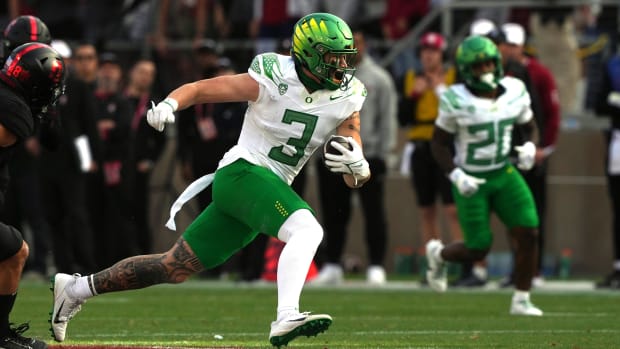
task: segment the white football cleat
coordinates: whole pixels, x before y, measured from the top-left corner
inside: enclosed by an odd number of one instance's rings
[[[328,329],[332,322],[331,316],[324,314],[310,315],[309,311],[302,313],[292,314],[278,321],[272,322],[269,338],[271,344],[279,348],[283,345],[288,345],[288,343],[297,337],[302,336],[315,336]]]
[[[543,316],[543,311],[537,307],[528,299],[520,299],[520,300],[513,298],[511,303],[510,314],[513,315],[536,316]]]
[[[316,285],[333,285],[342,283],[344,278],[344,273],[342,267],[338,264],[326,263],[316,277],[312,279],[310,283]]]
[[[81,305],[87,301],[83,299],[74,298],[68,295],[67,288],[75,283],[75,282],[80,276],[80,274],[75,274],[71,275],[62,273],[58,273],[53,277],[51,290],[53,291],[54,301],[50,319],[51,329],[53,336],[56,341],[61,342],[65,340],[66,330],[68,322],[81,310]]]
[[[428,264],[428,268],[426,273],[428,285],[437,292],[445,292],[447,289],[447,269],[445,263],[437,258],[439,253],[444,246],[440,240],[432,239],[426,243],[426,256]]]
[[[367,282],[372,285],[384,285],[386,282],[386,274],[385,270],[382,266],[376,265],[372,265],[368,267],[367,272]]]

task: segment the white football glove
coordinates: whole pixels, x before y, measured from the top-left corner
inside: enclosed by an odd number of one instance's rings
[[[518,160],[517,167],[522,170],[526,171],[531,169],[534,165],[535,161],[536,150],[536,146],[530,141],[529,141],[520,146],[515,146],[514,148],[518,153]]]
[[[147,120],[148,124],[160,132],[164,130],[165,123],[175,123],[175,117],[174,113],[178,107],[178,102],[171,98],[166,98],[161,102],[156,105],[151,101],[152,106],[147,112]]]
[[[353,148],[350,150],[338,142],[332,141],[331,145],[343,154],[340,155],[325,153],[325,164],[331,172],[338,173],[349,174],[353,175],[356,181],[364,179],[370,176],[370,170],[369,165],[363,154],[361,147],[352,137],[346,137]]]
[[[487,179],[478,178],[467,174],[460,168],[457,167],[449,173],[449,178],[451,181],[457,188],[460,194],[466,197],[468,197],[474,194],[478,191],[480,185],[485,183]]]

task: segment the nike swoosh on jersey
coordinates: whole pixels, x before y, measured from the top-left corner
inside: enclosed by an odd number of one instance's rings
[[[330,100],[332,101],[343,97],[347,97],[353,95],[351,94],[344,96],[343,95],[337,96],[330,96]]]

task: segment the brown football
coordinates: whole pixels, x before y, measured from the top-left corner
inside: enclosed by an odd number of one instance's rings
[[[352,146],[347,138],[342,136],[337,135],[333,135],[324,143],[323,152],[324,154],[328,153],[337,155],[341,155],[341,152],[332,146],[330,142],[335,141],[341,144],[345,147],[350,150],[352,149]]]

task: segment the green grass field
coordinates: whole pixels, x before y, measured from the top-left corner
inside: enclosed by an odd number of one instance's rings
[[[543,318],[517,317],[508,314],[511,292],[507,290],[449,290],[444,294],[437,294],[427,289],[411,287],[401,287],[371,288],[366,287],[306,288],[302,296],[301,311],[326,312],[335,320],[329,330],[316,337],[298,338],[290,343],[288,348],[582,348],[620,348],[620,292],[608,291],[543,290],[533,293],[533,301],[546,312]],[[270,348],[268,337],[270,323],[275,317],[276,291],[274,285],[252,286],[232,283],[192,281],[179,285],[162,285],[142,290],[103,295],[89,300],[69,325],[66,340],[61,346],[117,346],[228,348]],[[17,323],[30,321],[30,329],[25,335],[46,339],[53,345],[47,323],[52,297],[47,284],[23,281],[11,320]],[[221,340],[213,339],[216,334],[223,336]]]

